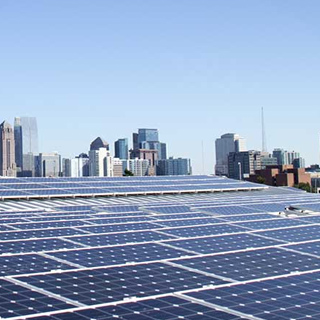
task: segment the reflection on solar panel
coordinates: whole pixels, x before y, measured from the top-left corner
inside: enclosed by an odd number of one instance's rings
[[[0,319],[70,320],[115,319],[139,320],[164,319],[212,320],[267,319],[320,319],[320,215],[308,214],[287,217],[281,213],[287,205],[294,205],[316,210],[320,205],[319,196],[284,188],[262,188],[258,185],[209,176],[179,177],[87,178],[34,178],[0,179],[0,197],[4,197],[0,205]],[[132,197],[109,197],[134,190]],[[59,199],[48,199],[49,194],[59,195]],[[25,193],[30,200],[22,200]]]

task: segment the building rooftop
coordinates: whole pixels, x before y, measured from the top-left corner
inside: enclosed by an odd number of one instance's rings
[[[0,187],[25,192],[32,190],[70,190],[73,198],[60,193],[59,198],[44,199],[40,193],[35,191],[36,198],[29,200],[4,198],[0,203],[0,318],[5,319],[138,319],[295,319],[318,318],[320,311],[320,212],[320,199],[318,195],[305,193],[291,188],[267,188],[255,184],[208,176],[186,176],[182,177],[78,178],[0,179]],[[141,188],[140,194],[125,192],[101,194],[101,189],[130,187]],[[94,192],[86,193],[87,188],[99,188],[98,197]]]

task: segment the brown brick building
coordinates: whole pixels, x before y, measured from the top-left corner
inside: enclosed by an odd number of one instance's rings
[[[265,179],[265,184],[272,186],[293,186],[300,183],[309,183],[311,186],[311,178],[310,174],[305,172],[305,168],[293,168],[293,165],[276,165],[272,166],[267,166],[266,169],[258,170],[255,171],[255,174],[251,175],[248,180],[252,182],[261,182],[261,178]]]

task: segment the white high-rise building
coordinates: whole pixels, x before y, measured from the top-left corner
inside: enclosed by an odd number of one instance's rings
[[[123,166],[123,170],[127,169],[127,170],[131,171],[134,175],[135,176],[144,176],[148,175],[148,171],[150,166],[150,164],[149,160],[145,159],[144,159],[134,158],[136,159],[122,160]]]
[[[237,134],[231,133],[227,133],[218,138],[215,142],[216,157],[215,174],[218,175],[228,175],[228,156],[230,152],[239,152],[246,151],[246,143],[245,139],[241,137]]]
[[[113,175],[113,159],[110,154],[110,151],[103,147],[96,150],[90,150],[89,153],[89,174],[90,176],[94,176],[105,177],[103,176],[112,177]]]
[[[89,176],[89,158],[87,154],[83,153],[73,159],[71,159],[71,177],[78,177]]]

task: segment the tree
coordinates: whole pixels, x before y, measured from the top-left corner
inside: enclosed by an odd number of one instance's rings
[[[134,176],[134,175],[130,170],[126,169],[125,168],[123,176]]]
[[[311,192],[311,187],[309,183],[300,183],[295,185],[294,186],[294,187],[299,189],[304,190],[307,192]]]
[[[257,183],[264,184],[266,184],[266,178],[261,176],[258,176],[257,179]]]

